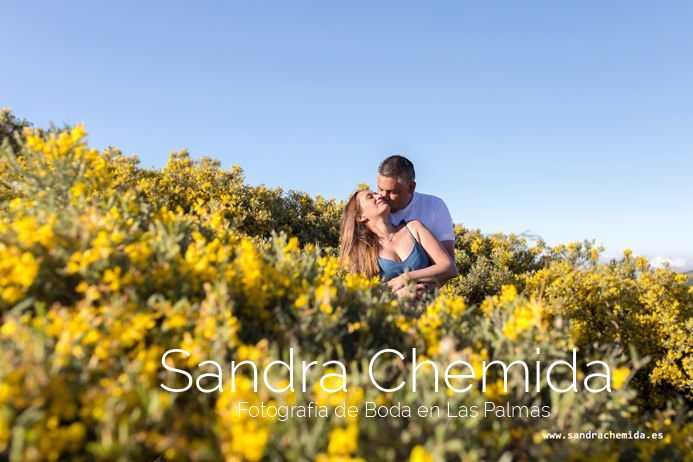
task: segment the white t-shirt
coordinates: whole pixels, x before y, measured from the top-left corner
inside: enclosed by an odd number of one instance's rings
[[[415,191],[411,202],[403,209],[391,214],[391,222],[394,226],[398,224],[403,220],[408,221],[416,219],[423,223],[439,241],[454,240],[455,239],[452,219],[448,209],[442,199],[432,195],[422,194]]]

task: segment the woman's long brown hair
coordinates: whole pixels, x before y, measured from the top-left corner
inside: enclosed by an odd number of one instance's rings
[[[378,274],[380,270],[377,259],[380,249],[380,245],[376,234],[371,231],[365,224],[358,220],[360,209],[359,202],[357,198],[360,191],[356,191],[351,197],[347,203],[341,219],[340,230],[340,241],[339,260],[342,266],[346,268],[350,273],[361,273],[371,276]]]

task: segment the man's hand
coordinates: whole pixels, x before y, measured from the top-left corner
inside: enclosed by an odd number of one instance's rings
[[[414,300],[418,300],[422,299],[425,295],[432,292],[436,286],[432,284],[423,283],[419,283],[414,286],[405,286],[393,291],[399,297],[406,297]]]
[[[436,289],[440,287],[439,285],[433,282],[421,282],[416,285],[416,288],[417,292],[432,292]]]
[[[430,293],[440,286],[433,282],[420,282],[415,285],[411,285],[406,273],[392,279],[387,283],[391,290],[399,297],[406,296],[415,299],[419,299],[427,293]]]
[[[406,287],[409,281],[405,274],[402,274],[388,281],[387,284],[393,292],[397,292]]]

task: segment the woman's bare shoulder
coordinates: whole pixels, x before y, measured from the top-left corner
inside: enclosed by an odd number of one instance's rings
[[[407,226],[414,234],[417,240],[420,241],[422,234],[425,234],[428,230],[424,224],[420,221],[415,219],[407,222]]]
[[[418,233],[420,233],[424,231],[428,231],[428,228],[419,220],[414,219],[407,222],[407,226],[414,231]]]

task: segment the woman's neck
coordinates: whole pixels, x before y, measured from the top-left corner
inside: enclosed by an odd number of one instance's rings
[[[394,232],[394,228],[390,222],[388,217],[380,216],[369,220],[368,224],[370,229],[380,238],[386,240],[391,238]]]

